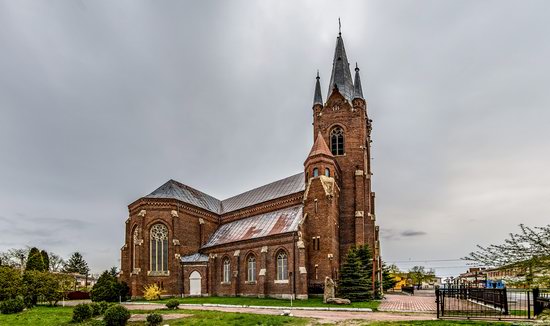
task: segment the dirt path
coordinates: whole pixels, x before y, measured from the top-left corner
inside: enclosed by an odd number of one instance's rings
[[[436,320],[435,315],[431,314],[407,313],[370,312],[352,312],[330,311],[304,310],[292,310],[292,314],[296,317],[314,318],[323,323],[332,323],[350,320],[381,321],[425,320]],[[180,305],[180,310],[203,310],[246,313],[259,314],[278,315],[282,313],[283,309],[265,309],[243,308],[216,307],[188,306]],[[131,310],[152,310],[165,308],[165,305],[159,304],[133,304],[125,306]]]

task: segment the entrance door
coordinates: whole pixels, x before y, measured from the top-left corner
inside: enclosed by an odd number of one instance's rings
[[[202,279],[201,275],[197,271],[193,271],[190,276],[189,278],[190,282],[190,295],[200,296],[201,294],[201,279]]]

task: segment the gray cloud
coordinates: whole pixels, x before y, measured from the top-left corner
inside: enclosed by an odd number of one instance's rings
[[[299,171],[312,143],[311,108],[315,70],[320,69],[325,98],[337,28],[337,17],[342,17],[344,39],[350,61],[359,63],[371,117],[374,121],[373,165],[378,221],[381,226],[383,259],[390,261],[460,258],[480,244],[499,242],[521,222],[531,225],[546,225],[549,215],[550,175],[546,172],[550,159],[547,123],[550,119],[550,65],[547,59],[550,48],[548,12],[550,5],[547,1],[422,1],[303,1],[286,4],[275,1],[189,2],[108,1],[0,2],[0,206],[1,251],[13,246],[41,245],[65,255],[75,250],[84,251],[94,271],[117,265],[128,204],[173,177],[221,199]],[[421,229],[426,235],[406,237],[402,232]],[[444,274],[462,270],[465,266],[437,271]]]
[[[416,237],[426,235],[426,232],[421,231],[407,230],[400,233],[400,235],[404,237]]]

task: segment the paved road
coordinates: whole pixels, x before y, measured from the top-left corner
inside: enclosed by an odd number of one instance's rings
[[[435,313],[436,311],[435,296],[397,295],[387,294],[378,309],[379,311],[394,312],[408,312],[431,313]]]
[[[416,313],[403,313],[395,314],[383,312],[351,312],[329,311],[319,311],[297,310],[293,310],[292,314],[297,317],[315,318],[321,323],[333,323],[348,320],[388,321],[421,320],[436,320],[434,314]],[[279,315],[283,311],[280,309],[265,309],[243,308],[213,307],[208,307],[194,306],[190,307],[180,305],[180,310],[206,310],[248,313],[258,314]],[[165,308],[165,305],[159,304],[133,304],[125,306],[132,310],[152,310]]]

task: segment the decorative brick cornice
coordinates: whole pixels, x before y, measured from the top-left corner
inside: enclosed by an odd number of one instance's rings
[[[265,212],[271,211],[283,208],[296,204],[300,204],[302,202],[303,192],[299,192],[291,195],[279,198],[266,202],[244,208],[235,212],[231,212],[226,214],[222,214],[221,217],[223,223],[234,221],[239,219],[255,215]]]
[[[220,217],[219,215],[196,207],[192,205],[189,205],[179,200],[175,199],[155,198],[151,198],[143,197],[129,205],[129,209],[130,215],[138,215],[135,213],[141,212],[140,209],[143,210],[150,206],[151,210],[158,209],[170,209],[173,217],[177,217],[173,213],[175,212],[177,216],[183,211],[195,216],[204,218],[215,223],[219,223]]]

